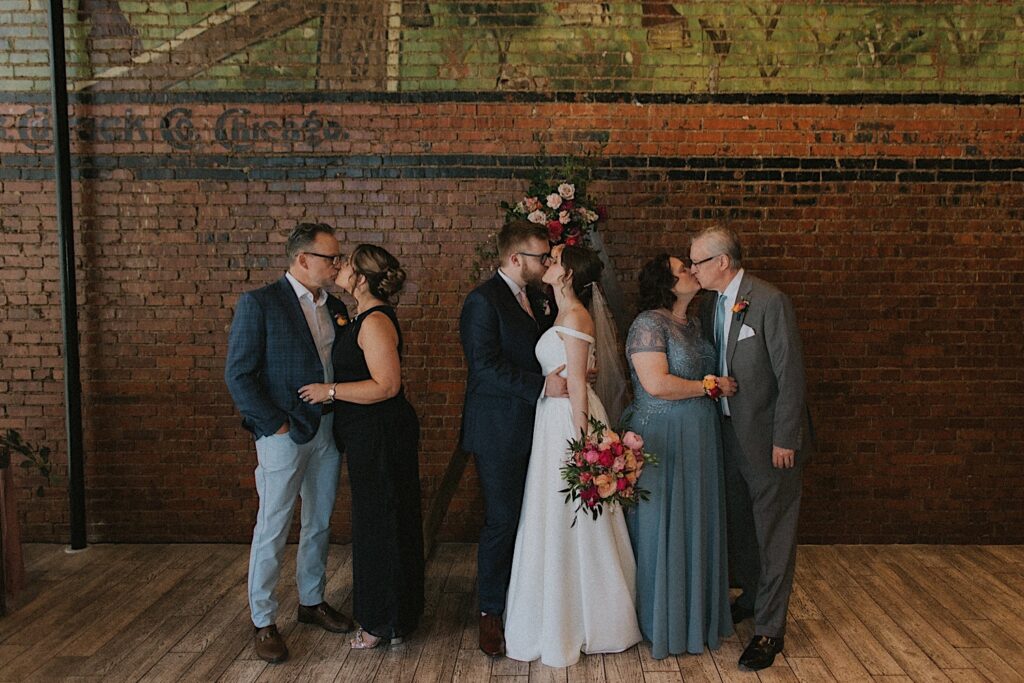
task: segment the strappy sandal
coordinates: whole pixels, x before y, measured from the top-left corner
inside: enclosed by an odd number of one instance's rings
[[[364,650],[373,649],[382,645],[397,645],[403,642],[402,637],[396,637],[388,639],[386,638],[375,636],[361,628],[356,631],[355,635],[350,641],[350,648],[354,650]]]

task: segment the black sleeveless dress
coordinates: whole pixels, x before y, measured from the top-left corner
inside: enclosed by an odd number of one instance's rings
[[[389,638],[405,636],[417,627],[424,605],[424,565],[418,456],[419,424],[415,411],[401,389],[395,397],[375,404],[363,405],[340,401],[334,404],[334,433],[339,445],[344,445],[350,478],[352,505],[353,613],[360,626],[374,636]],[[399,357],[402,351],[402,336],[394,310],[391,306],[377,306],[361,313],[342,329],[333,350],[334,380],[340,383],[362,381],[371,378],[363,352],[358,345],[359,329],[368,315],[380,311],[389,317],[397,330]]]

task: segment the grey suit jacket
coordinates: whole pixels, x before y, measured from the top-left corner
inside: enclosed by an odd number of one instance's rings
[[[771,458],[772,446],[796,449],[798,461],[804,459],[811,450],[810,430],[805,401],[805,373],[801,342],[792,303],[786,295],[772,285],[744,271],[737,295],[737,302],[745,300],[750,302],[744,311],[738,313],[728,312],[733,316],[726,350],[728,373],[738,381],[738,393],[727,400],[734,425],[748,459]],[[705,299],[702,309],[704,328],[713,337],[716,294]],[[753,331],[753,335],[740,340],[741,331],[746,327]]]

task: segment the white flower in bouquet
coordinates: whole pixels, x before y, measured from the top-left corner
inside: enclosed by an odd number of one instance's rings
[[[547,216],[542,210],[536,210],[528,214],[527,218],[530,222],[543,225],[547,223]]]

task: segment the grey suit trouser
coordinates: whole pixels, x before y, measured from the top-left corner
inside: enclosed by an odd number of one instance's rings
[[[786,618],[795,569],[797,525],[802,487],[802,463],[790,469],[777,469],[772,466],[770,451],[754,462],[745,455],[731,420],[725,417],[722,421],[727,517],[727,543],[732,581],[744,591],[738,600],[742,607],[754,610],[754,635],[780,637],[785,635]]]

